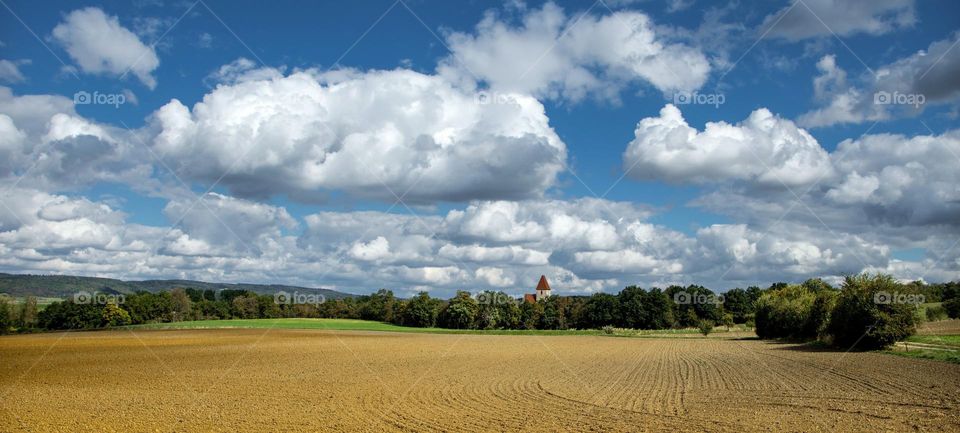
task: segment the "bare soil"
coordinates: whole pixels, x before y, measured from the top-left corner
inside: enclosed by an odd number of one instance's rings
[[[319,431],[671,431],[748,432],[752,431],[855,432],[960,431],[960,365],[871,353],[820,351],[796,345],[732,339],[628,338],[577,336],[515,336],[414,334],[301,330],[227,329],[222,330],[118,331],[10,336],[0,338],[0,432],[225,432],[248,431],[310,432]]]

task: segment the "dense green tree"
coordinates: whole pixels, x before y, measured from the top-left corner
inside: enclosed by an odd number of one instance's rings
[[[403,312],[402,324],[406,326],[419,327],[432,327],[436,325],[438,313],[441,306],[441,301],[431,298],[427,292],[421,292],[407,302]]]
[[[620,310],[617,296],[605,293],[594,293],[585,304],[583,318],[585,320],[584,327],[595,329],[599,329],[607,325],[615,325],[620,322],[619,314]]]
[[[102,316],[101,326],[110,327],[123,326],[131,324],[131,318],[128,312],[120,307],[116,304],[111,302],[106,304],[103,308],[101,318]]]
[[[34,296],[27,296],[24,301],[23,305],[21,307],[21,311],[19,317],[19,326],[24,329],[29,329],[37,326],[38,314],[38,309],[37,298]]]
[[[754,301],[745,289],[738,288],[734,288],[725,293],[723,306],[724,310],[730,313],[735,323],[745,323],[754,313]]]
[[[439,316],[439,326],[452,329],[473,329],[479,310],[479,306],[476,300],[472,298],[469,292],[463,291],[457,291],[456,295],[448,301],[442,310]]]
[[[124,309],[128,311],[131,317],[132,323],[137,324],[160,322],[168,322],[172,319],[174,308],[170,292],[151,293],[143,291],[125,297],[125,301],[123,305]]]
[[[184,290],[185,292],[193,303],[197,303],[205,299],[204,296],[205,291],[203,290],[192,288],[185,288]]]
[[[538,329],[548,329],[559,330],[568,329],[570,326],[567,316],[567,310],[570,305],[569,298],[560,296],[551,296],[537,303],[542,303],[543,309]]]
[[[251,319],[258,318],[260,311],[260,306],[258,296],[254,294],[252,295],[244,295],[233,297],[231,303],[231,312],[233,316],[244,319]]]
[[[41,328],[54,330],[69,329],[89,329],[103,327],[103,310],[104,306],[92,303],[82,304],[78,304],[71,301],[61,301],[50,304],[38,314],[38,324]]]
[[[666,293],[673,302],[673,313],[678,327],[697,327],[700,319],[706,319],[716,322],[721,319],[720,297],[716,296],[712,291],[702,286],[690,285],[686,287],[672,286],[667,288]]]
[[[647,313],[647,321],[641,326],[645,329],[665,329],[670,327],[674,321],[673,312],[670,298],[658,288],[654,288],[645,294],[645,306]]]
[[[281,309],[273,295],[259,295],[257,298],[257,306],[259,318],[277,318],[282,317]]]
[[[915,333],[917,305],[901,302],[896,299],[897,294],[903,293],[903,286],[890,276],[880,274],[874,275],[862,274],[845,278],[830,319],[828,329],[834,344],[842,348],[854,348],[863,350],[884,348]]]
[[[520,307],[520,329],[536,329],[540,322],[544,309],[543,304],[539,302],[528,302],[524,301]]]
[[[194,304],[193,309],[197,314],[199,319],[228,319],[231,317],[230,312],[230,306],[224,301],[212,301],[205,297],[195,304]]]
[[[192,310],[192,302],[190,297],[184,289],[180,288],[175,288],[170,291],[170,296],[172,308],[171,321],[179,321],[188,320],[192,318],[191,314]]]
[[[4,334],[8,332],[13,326],[13,322],[12,318],[10,302],[9,298],[5,296],[0,296],[0,334]]]
[[[514,329],[519,326],[521,314],[517,299],[516,299],[502,292],[484,291],[479,293],[476,298],[479,305],[479,309],[476,320],[476,327],[479,329]]]
[[[585,328],[585,321],[584,317],[586,304],[589,298],[582,296],[572,296],[567,298],[569,299],[569,304],[567,308],[567,320],[571,327],[580,328]]]
[[[360,317],[365,320],[369,320],[385,322],[389,322],[393,321],[396,299],[392,291],[385,289],[380,289],[375,293],[363,298],[362,304],[360,308]]]
[[[946,314],[951,318],[960,318],[960,298],[954,298],[943,302],[942,306],[946,310]]]
[[[647,308],[647,294],[645,290],[637,286],[628,286],[621,291],[617,296],[619,308],[619,326],[626,328],[639,329],[646,328],[650,320]]]
[[[815,330],[820,327],[820,323],[811,323],[811,313],[817,296],[809,289],[800,285],[788,285],[765,292],[756,303],[756,334],[761,338],[812,338],[817,336]]]
[[[811,308],[807,328],[804,334],[819,337],[826,334],[832,312],[835,306],[839,291],[828,285],[827,288],[818,288],[815,292],[815,298]]]

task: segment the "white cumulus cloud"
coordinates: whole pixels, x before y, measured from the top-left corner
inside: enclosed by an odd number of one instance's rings
[[[93,7],[71,11],[52,31],[52,38],[62,46],[83,72],[116,76],[132,73],[146,86],[152,89],[157,85],[153,72],[161,64],[153,47],[145,45],[136,34],[120,24],[118,17],[108,15],[101,9]]]
[[[447,36],[447,44],[453,53],[439,65],[440,74],[461,81],[486,83],[494,92],[520,92],[546,98],[578,101],[589,95],[602,99],[616,99],[621,89],[634,82],[647,83],[663,93],[696,90],[704,84],[711,69],[710,62],[700,50],[669,38],[659,33],[649,16],[635,11],[620,11],[601,16],[590,14],[568,14],[556,4],[548,2],[542,8],[528,11],[514,23],[507,17],[500,17],[491,12],[477,25],[473,33],[454,32]]]
[[[566,147],[553,130],[541,104],[530,96],[513,95],[507,103],[481,104],[475,93],[459,90],[444,79],[407,70],[319,73],[301,70],[290,74],[239,74],[234,70],[223,73],[237,81],[219,86],[190,109],[175,99],[154,113],[154,122],[159,132],[152,145],[180,175],[211,182],[222,177],[222,183],[240,196],[260,198],[280,193],[307,200],[321,199],[333,189],[359,197],[393,201],[400,197],[410,203],[501,198],[515,199],[541,196],[566,164]]]
[[[708,122],[702,132],[688,125],[678,108],[669,104],[660,111],[660,116],[642,119],[637,125],[634,140],[630,142],[624,154],[623,164],[629,175],[639,179],[663,179],[674,182],[704,182],[729,180],[745,180],[771,186],[793,186],[811,183],[832,173],[828,154],[808,132],[796,126],[793,122],[774,115],[767,109],[757,109],[744,121],[738,124],[729,124],[725,122]]]

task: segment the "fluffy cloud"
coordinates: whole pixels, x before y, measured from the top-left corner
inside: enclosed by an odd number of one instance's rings
[[[837,65],[833,56],[825,56],[817,64],[820,75],[814,79],[815,93],[822,106],[800,116],[797,122],[807,127],[821,127],[839,124],[881,121],[903,116],[918,115],[926,106],[946,104],[956,106],[960,99],[960,51],[952,49],[960,37],[960,33],[955,33],[952,37],[931,43],[928,48],[877,69],[874,74],[866,74],[853,82],[848,82],[845,72]]]
[[[239,199],[214,193],[209,193],[201,198],[169,201],[164,209],[164,213],[168,220],[175,222],[186,233],[177,241],[193,254],[213,252],[206,246],[215,245],[223,251],[234,251],[243,254],[260,254],[259,244],[266,238],[281,238],[283,229],[293,229],[297,227],[297,223],[285,209],[273,206]]]
[[[790,121],[775,116],[766,109],[757,109],[742,123],[734,125],[723,122],[707,123],[703,131],[698,131],[687,124],[678,108],[668,104],[660,112],[660,116],[642,119],[637,125],[634,138],[624,153],[623,164],[629,175],[639,179],[664,179],[674,182],[702,182],[730,180],[744,180],[770,186],[809,184],[831,173],[831,167],[827,153],[810,134]]]
[[[942,279],[954,279],[960,276],[960,266],[954,262],[953,242],[957,239],[960,204],[959,178],[955,168],[960,160],[960,131],[949,131],[940,135],[908,137],[890,134],[876,134],[841,142],[829,157],[835,175],[825,178],[813,188],[791,192],[740,188],[736,185],[716,189],[695,200],[692,204],[746,223],[745,228],[762,233],[773,233],[764,242],[781,238],[776,245],[791,247],[789,253],[780,252],[775,248],[756,254],[757,263],[788,272],[817,269],[812,273],[840,275],[865,269],[895,271],[898,277],[908,279],[937,276]],[[733,238],[744,244],[725,259],[721,257],[707,262],[736,260],[742,276],[763,270],[740,264],[739,258],[754,254],[750,235],[737,234],[724,243],[731,244]],[[924,270],[917,273],[916,263],[892,265],[891,250],[926,249]]]
[[[28,272],[54,272],[132,278],[183,278],[313,285],[322,284],[358,293],[389,286],[405,296],[424,289],[438,296],[448,296],[458,289],[503,289],[515,295],[528,291],[542,273],[549,276],[554,286],[568,294],[618,289],[627,284],[655,285],[701,283],[717,288],[782,280],[804,279],[812,275],[840,275],[866,269],[891,269],[904,278],[918,277],[918,266],[891,259],[890,240],[841,228],[835,233],[789,218],[779,225],[716,224],[685,234],[644,220],[651,214],[633,204],[594,199],[570,201],[542,200],[519,202],[477,202],[441,216],[402,215],[371,211],[318,213],[306,217],[302,232],[292,230],[300,225],[283,208],[212,193],[190,209],[190,201],[172,201],[164,211],[173,227],[151,227],[128,222],[126,215],[103,203],[16,187],[3,201],[16,213],[0,211],[0,268]],[[932,258],[922,262],[930,271],[928,279],[960,276],[960,258],[950,254],[938,266]],[[505,245],[494,229],[518,234],[536,224],[541,234]],[[516,205],[504,221],[486,217]],[[936,245],[946,251],[948,239],[942,236]],[[556,229],[556,220],[565,221],[564,229]],[[917,245],[935,246],[931,241],[921,240]],[[585,233],[584,238],[564,233]]]
[[[735,223],[709,227],[698,231],[695,241],[657,236],[666,246],[657,253],[618,255],[575,253],[583,264],[593,256],[609,268],[669,269],[658,263],[672,251],[687,251],[680,261],[684,274],[717,275],[720,269],[709,270],[717,264],[727,264],[726,278],[737,280],[769,274],[771,268],[784,275],[840,275],[867,269],[897,269],[899,278],[919,278],[923,274],[906,275],[912,265],[892,265],[891,251],[918,248],[928,250],[927,269],[941,277],[960,270],[949,258],[938,262],[938,255],[950,254],[950,245],[942,245],[944,239],[956,239],[960,210],[960,179],[955,168],[960,159],[960,132],[954,130],[938,135],[908,137],[894,134],[875,134],[841,142],[832,153],[827,153],[807,132],[761,108],[740,124],[708,123],[703,133],[688,127],[677,109],[668,105],[659,117],[643,119],[624,155],[624,165],[633,177],[681,182],[711,182],[705,193],[690,204],[730,217]],[[817,81],[816,88],[820,91],[844,80],[843,74],[832,71],[832,57],[820,62],[827,79]],[[764,187],[775,186],[781,181],[791,189]]]
[[[846,36],[857,34],[879,35],[895,30],[913,26],[916,21],[913,0],[801,0],[791,4],[765,18],[759,31],[771,37],[777,37],[793,41],[817,37],[827,37],[833,35]]]
[[[552,3],[547,3],[540,9],[526,12],[516,25],[490,12],[477,26],[473,33],[452,33],[447,36],[447,43],[453,53],[437,67],[441,74],[460,81],[480,81],[489,85],[494,92],[519,92],[545,98],[578,101],[589,95],[602,99],[615,99],[622,88],[634,82],[648,83],[663,93],[697,90],[705,82],[711,69],[709,61],[698,49],[670,40],[658,32],[648,16],[638,12],[622,11],[603,16],[585,15],[568,16],[560,7]]]
[[[508,103],[480,104],[476,94],[459,90],[444,79],[407,70],[321,73],[300,71],[284,76],[276,72],[244,73],[232,69],[223,73],[236,81],[219,86],[190,110],[175,99],[154,113],[154,124],[159,132],[152,145],[181,176],[211,182],[218,179],[241,197],[265,197],[280,193],[307,200],[321,199],[331,190],[343,191],[354,196],[395,201],[398,196],[411,203],[498,198],[515,199],[537,197],[553,184],[558,173],[565,167],[566,147],[549,125],[542,105],[532,97],[512,94]]]
[[[152,89],[156,87],[156,80],[152,74],[160,62],[153,47],[145,45],[133,32],[122,26],[116,16],[108,16],[100,8],[89,7],[72,11],[52,31],[52,38],[62,46],[82,71],[93,74],[102,74],[120,76],[130,73],[134,74],[143,84]]]
[[[29,60],[12,61],[4,59],[0,59],[0,81],[4,81],[10,83],[18,83],[22,82],[26,79],[18,67],[24,64],[30,64]]]
[[[956,168],[960,162],[960,130],[953,130],[940,135],[907,137],[902,135],[886,134],[868,135],[856,140],[846,140],[838,145],[833,163],[844,176],[827,190],[825,198],[847,206],[875,222],[899,226],[931,226],[944,225],[956,227],[960,224],[960,175]]]
[[[142,145],[138,145],[133,134],[139,133],[97,123],[79,116],[74,110],[73,102],[65,97],[50,95],[14,95],[9,88],[0,87],[0,131],[4,132],[4,138],[0,139],[0,153],[7,158],[0,163],[0,176],[25,176],[24,181],[38,188],[42,187],[60,190],[90,185],[98,181],[120,181],[134,184],[133,179],[146,179],[153,170]]]

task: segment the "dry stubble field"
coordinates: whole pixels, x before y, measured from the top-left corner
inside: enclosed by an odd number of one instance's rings
[[[0,432],[364,431],[832,431],[960,431],[960,365],[868,353],[843,353],[802,350],[796,346],[751,340],[413,334],[280,330],[231,330],[118,331],[0,337]]]

